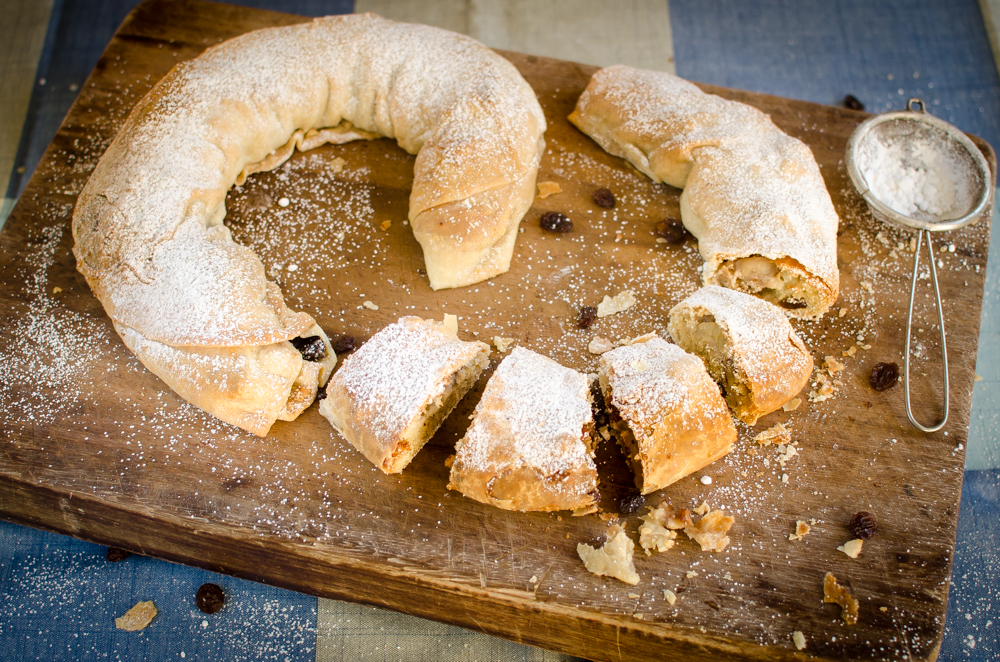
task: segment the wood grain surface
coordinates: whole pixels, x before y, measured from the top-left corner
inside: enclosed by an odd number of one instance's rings
[[[135,10],[110,43],[0,235],[0,427],[0,516],[11,521],[325,597],[373,604],[593,659],[935,659],[942,635],[958,513],[989,233],[989,218],[945,237],[939,272],[949,335],[952,415],[944,432],[922,435],[906,423],[901,386],[880,394],[868,386],[869,371],[879,361],[900,361],[911,261],[910,236],[874,222],[848,181],[842,162],[846,140],[865,113],[731,90],[705,89],[758,107],[813,149],[840,216],[841,299],[820,322],[795,324],[820,365],[829,354],[846,364],[835,397],[773,414],[746,428],[729,457],[647,499],[693,507],[705,500],[735,516],[731,546],[722,553],[705,553],[682,535],[675,549],[653,556],[635,555],[641,583],[634,587],[586,573],[576,553],[577,542],[600,543],[620,499],[634,492],[623,458],[611,442],[599,448],[603,516],[506,513],[447,491],[446,459],[464,430],[487,375],[402,475],[384,476],[337,436],[313,406],[297,422],[276,424],[266,440],[241,432],[184,403],[126,351],[74,264],[70,226],[73,204],[94,165],[133,105],[175,64],[220,41],[255,28],[300,22],[300,17],[203,2],[151,0]],[[257,176],[229,194],[227,223],[238,240],[255,249],[293,307],[308,311],[331,333],[364,339],[404,314],[459,314],[463,338],[504,336],[588,373],[597,363],[585,347],[595,335],[615,340],[666,328],[665,311],[699,286],[701,261],[695,243],[657,244],[654,224],[678,213],[678,189],[654,185],[622,161],[606,154],[565,120],[594,68],[505,52],[536,90],[550,125],[539,181],[556,181],[563,192],[537,201],[525,218],[510,273],[469,288],[433,293],[426,284],[420,250],[405,224],[413,158],[386,139],[300,153],[278,170]],[[928,279],[919,291],[915,407],[924,422],[940,414],[940,368]],[[625,289],[635,291],[637,306],[583,331],[575,327],[577,309]],[[822,603],[822,579],[831,570],[861,602],[858,625],[844,625],[838,606]],[[851,538],[847,523],[858,509],[876,513],[881,529],[853,561],[835,548]],[[781,464],[775,447],[758,447],[752,436],[780,421],[789,425],[801,454]],[[552,209],[574,220],[574,232],[556,237],[539,229],[538,218]],[[603,211],[589,197],[601,186],[615,191],[617,207]],[[787,540],[797,520],[814,520],[813,532],[797,543]],[[643,509],[621,519],[634,538]],[[804,632],[807,649],[796,652],[792,632]],[[663,597],[668,589],[679,597],[672,606]],[[993,165],[992,149],[978,141]]]

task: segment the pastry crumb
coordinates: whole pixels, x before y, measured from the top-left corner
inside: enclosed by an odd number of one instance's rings
[[[677,533],[666,526],[666,519],[663,512],[659,508],[641,517],[643,521],[639,528],[640,540],[640,545],[647,556],[651,555],[653,549],[657,552],[664,552],[674,547]]]
[[[761,432],[754,437],[754,441],[761,445],[774,444],[791,444],[791,430],[782,423],[777,424]]]
[[[852,346],[847,350],[842,352],[842,356],[847,357],[852,357],[856,354],[857,350],[857,346]]]
[[[690,570],[685,573],[685,578],[690,579],[697,577],[698,575],[697,571],[691,570]]]
[[[831,375],[835,376],[844,370],[845,366],[834,357],[832,356],[826,356],[824,360],[823,366]]]
[[[387,221],[383,221],[380,225],[380,228],[384,231],[389,229],[390,228],[392,223],[391,220],[385,220]]]
[[[675,593],[668,589],[663,591],[663,596],[669,605],[673,605],[676,603],[677,597]]]
[[[634,544],[622,528],[612,528],[609,532],[607,541],[601,548],[597,549],[587,544],[581,543],[577,545],[577,552],[588,571],[599,576],[610,576],[631,585],[638,584],[640,577],[636,572],[633,561]]]
[[[693,512],[698,515],[703,516],[710,512],[711,508],[707,501],[703,501]]]
[[[53,294],[57,294],[62,292],[63,290],[63,288],[57,286],[53,288]]]
[[[152,601],[146,601],[138,603],[121,616],[115,619],[115,625],[117,629],[128,631],[136,631],[144,629],[153,619],[157,614],[157,609]]]
[[[537,576],[533,575],[532,576],[529,580],[529,583],[537,583],[538,579],[537,580]]]
[[[642,597],[638,594],[632,593],[629,593],[628,596],[631,599],[639,599]]]
[[[622,312],[630,308],[636,304],[636,300],[632,291],[625,290],[613,297],[605,295],[602,301],[597,305],[597,317],[599,318]]]
[[[492,341],[497,350],[502,353],[506,352],[510,347],[510,346],[516,342],[514,338],[510,338],[498,336],[494,336]]]
[[[849,625],[856,624],[858,619],[859,603],[851,594],[847,588],[839,584],[835,576],[831,573],[827,572],[824,579],[824,603],[834,603],[839,605],[842,609],[841,618]]]
[[[720,509],[708,513],[695,524],[684,528],[685,534],[700,545],[702,551],[722,552],[732,541],[726,534],[734,523],[736,518],[725,515]]]
[[[853,539],[836,548],[837,550],[842,552],[846,555],[853,559],[857,558],[862,549],[863,543],[862,539]]]
[[[448,329],[457,337],[458,331],[458,319],[456,315],[446,313],[443,318],[442,325],[443,326]]]
[[[366,300],[362,304],[364,308],[375,311],[379,310],[379,307],[374,302]]]
[[[794,631],[792,634],[792,640],[797,650],[801,650],[805,649],[806,645],[806,639],[804,635],[801,631]]]
[[[544,199],[554,194],[562,192],[561,187],[557,182],[547,181],[545,182],[538,182],[537,186],[539,191],[538,198],[540,199]]]
[[[795,533],[789,535],[789,541],[797,541],[802,539],[806,535],[811,532],[811,526],[805,521],[800,520],[796,522],[796,528]]]
[[[605,353],[614,349],[614,345],[607,339],[600,336],[595,336],[590,342],[588,346],[588,352],[592,354],[599,355]]]
[[[802,402],[802,398],[795,398],[782,406],[783,411],[789,412],[796,410],[800,406]]]

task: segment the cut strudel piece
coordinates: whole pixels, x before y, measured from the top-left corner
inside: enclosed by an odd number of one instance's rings
[[[718,389],[699,358],[657,337],[644,336],[604,354],[599,359],[599,380],[615,435],[633,471],[637,487],[645,494],[658,490],[728,454],[736,438],[736,431],[727,407]]]
[[[593,424],[589,383],[585,376],[546,357],[517,346],[504,360],[490,379],[465,437],[457,443],[448,486],[475,500],[509,510],[528,511],[572,510],[579,515],[595,511],[599,498],[591,432]]]
[[[774,411],[793,399],[808,382],[813,366],[813,359],[781,310],[768,302],[740,292],[716,286],[706,286],[679,303],[670,311],[668,327],[672,340],[684,349],[701,357],[712,377],[722,386],[724,396],[735,415],[749,425],[754,425],[759,417]]]
[[[488,364],[489,348],[485,343],[460,341],[453,330],[440,323],[408,315],[378,332],[344,362],[328,383],[319,411],[351,444],[385,473],[399,473],[413,458],[475,382]]]

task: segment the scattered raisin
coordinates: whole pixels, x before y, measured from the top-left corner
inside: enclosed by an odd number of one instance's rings
[[[341,335],[331,341],[331,344],[335,353],[341,354],[353,351],[357,348],[357,343],[354,337],[349,335]]]
[[[872,513],[864,511],[858,511],[852,518],[849,525],[851,533],[856,539],[866,540],[875,536],[878,530],[876,519]]]
[[[629,515],[635,512],[645,504],[645,497],[641,494],[630,494],[620,499],[618,503],[619,513],[625,515]]]
[[[319,401],[325,400],[327,396],[326,389],[321,387],[317,390],[316,400]]]
[[[872,388],[880,392],[885,391],[895,386],[899,380],[899,366],[894,362],[889,363],[878,363],[872,368],[869,381]]]
[[[844,98],[843,103],[845,107],[854,110],[861,111],[865,110],[865,105],[852,94],[847,94]]]
[[[120,562],[127,558],[130,554],[127,550],[115,547],[109,547],[107,551],[106,558],[107,562]]]
[[[304,359],[308,361],[315,362],[321,361],[326,358],[326,346],[323,340],[320,336],[311,336],[304,338],[292,338],[290,341],[294,347],[298,350]]]
[[[656,224],[656,234],[660,237],[666,239],[667,243],[677,245],[684,243],[688,238],[692,236],[680,221],[674,218],[669,218]]]
[[[221,587],[213,583],[205,583],[197,591],[195,598],[197,607],[205,614],[213,614],[219,611],[223,606],[225,602],[225,595]]]
[[[551,232],[564,233],[571,231],[573,227],[572,221],[566,216],[557,212],[545,212],[540,219],[540,224],[542,228]]]
[[[590,327],[597,318],[597,309],[592,306],[583,306],[579,312],[577,323],[578,329],[586,329]]]
[[[608,188],[602,188],[593,192],[592,197],[595,204],[599,207],[606,209],[614,208],[616,204],[616,200],[614,195]]]

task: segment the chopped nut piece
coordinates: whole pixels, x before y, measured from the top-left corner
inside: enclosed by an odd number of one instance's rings
[[[856,354],[857,350],[857,346],[852,346],[846,351],[842,352],[842,356],[847,357],[852,357]]]
[[[597,306],[597,316],[599,318],[622,312],[635,305],[636,300],[632,291],[624,290],[612,298],[606,294],[603,299]]]
[[[597,549],[587,544],[581,543],[577,545],[577,552],[588,571],[599,576],[610,576],[631,585],[637,585],[640,578],[635,570],[633,562],[634,544],[622,528],[612,528],[609,532],[609,539],[601,548]]]
[[[379,310],[379,307],[373,302],[365,300],[362,304],[364,308],[375,311]]]
[[[539,191],[538,199],[544,199],[554,194],[561,192],[562,190],[559,184],[555,182],[548,181],[546,182],[538,182],[537,186]]]
[[[852,597],[849,589],[839,584],[835,576],[831,573],[827,572],[824,579],[824,603],[836,603],[841,606],[842,610],[841,618],[849,625],[856,624],[858,619],[859,601]]]
[[[759,445],[776,444],[789,444],[791,441],[791,430],[785,427],[783,423],[779,423],[756,435],[754,439]]]
[[[800,520],[796,522],[796,528],[795,533],[789,535],[789,541],[796,541],[800,540],[811,531],[811,526],[806,522]]]
[[[383,221],[380,225],[380,227],[384,232],[384,230],[388,230],[391,226],[391,220],[385,220],[387,221]]]
[[[857,558],[862,549],[863,543],[862,539],[853,539],[838,547],[837,549],[852,558]]]
[[[796,410],[800,406],[802,402],[802,398],[795,398],[782,406],[783,411],[789,412]]]
[[[588,352],[598,355],[608,352],[614,349],[614,344],[607,339],[600,336],[595,336],[590,342],[588,346]]]
[[[736,520],[732,517],[726,516],[720,509],[709,513],[692,526],[685,527],[684,532],[701,546],[702,551],[722,551],[730,544],[730,538],[726,534]]]
[[[795,646],[797,650],[803,650],[806,646],[806,639],[804,635],[801,631],[794,631],[792,634],[792,639]]]
[[[115,619],[115,625],[117,629],[121,629],[127,631],[136,631],[144,629],[153,619],[157,613],[157,609],[152,601],[145,601],[138,603],[121,616]]]
[[[673,605],[676,603],[677,597],[675,593],[668,589],[664,591],[663,596],[669,605]]]
[[[493,343],[497,350],[502,353],[507,351],[512,344],[517,341],[512,338],[507,338],[499,336],[493,336]]]

